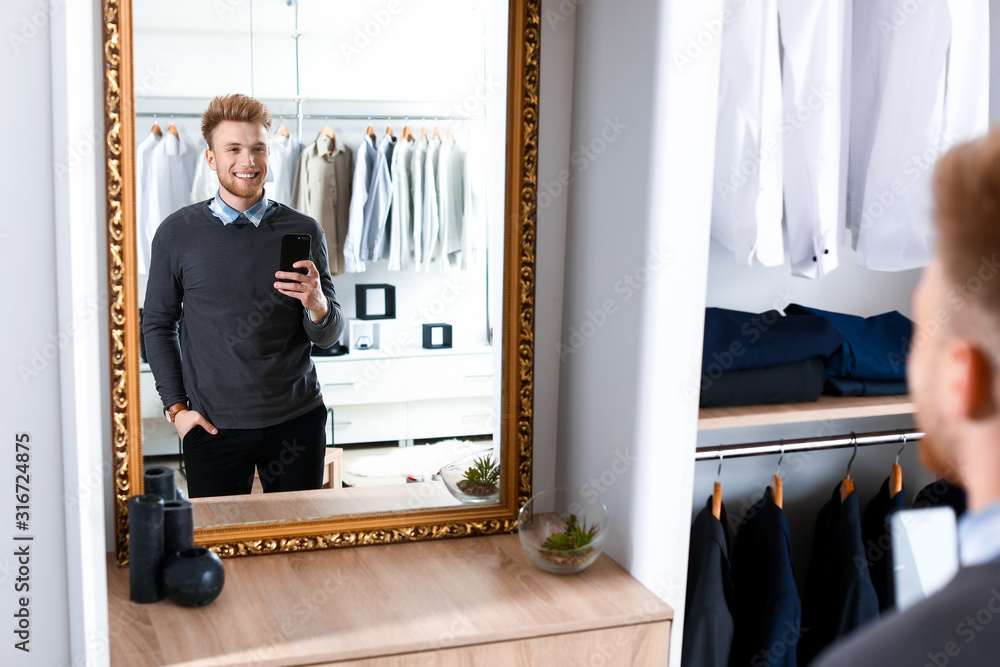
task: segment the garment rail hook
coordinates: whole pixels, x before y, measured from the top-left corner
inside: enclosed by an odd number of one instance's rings
[[[855,432],[852,431],[850,434],[852,442],[854,447],[854,451],[848,465],[847,470],[846,478],[850,479],[851,475],[851,468],[857,454],[858,448],[857,438]]]
[[[784,444],[782,439],[779,446],[779,457],[776,470],[775,476],[780,477],[780,471],[784,453]]]
[[[899,464],[899,457],[904,450],[907,442],[907,436],[904,430],[900,428],[900,432],[902,440],[902,444],[896,456],[895,461],[896,464]]]
[[[722,478],[721,477],[721,472],[723,457],[723,452],[720,448],[719,453],[719,463],[717,473],[717,480]]]

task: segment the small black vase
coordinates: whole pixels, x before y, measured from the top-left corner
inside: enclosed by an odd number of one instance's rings
[[[159,496],[165,501],[174,500],[176,491],[175,486],[175,473],[173,469],[166,466],[155,465],[144,468],[144,486],[146,494]]]
[[[213,601],[221,593],[225,579],[223,562],[216,553],[202,547],[181,550],[169,558],[163,570],[163,585],[168,596],[179,605],[192,607],[205,605]]]

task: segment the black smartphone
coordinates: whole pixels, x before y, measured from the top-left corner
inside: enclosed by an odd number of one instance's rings
[[[306,268],[293,268],[293,264],[299,260],[310,260],[311,242],[311,235],[307,234],[284,234],[282,237],[279,267],[279,271],[286,272],[293,272],[304,274],[308,272]],[[279,281],[277,282],[290,282],[292,281]]]

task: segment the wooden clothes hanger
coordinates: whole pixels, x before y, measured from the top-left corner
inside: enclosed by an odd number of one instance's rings
[[[720,480],[723,454],[720,449],[719,456],[719,464],[717,474],[717,479],[714,484],[713,488],[712,509],[712,514],[717,520],[721,520],[722,493]]]
[[[158,123],[154,119],[154,123],[151,129],[151,133],[158,137],[162,137],[162,131]]]
[[[453,128],[449,127],[446,134],[446,138],[449,139],[455,143],[456,139],[453,133]]]
[[[373,138],[375,137],[375,133],[372,126],[370,125],[369,125],[366,131],[366,135]]]
[[[288,128],[282,124],[277,129],[275,133],[276,135],[280,135],[286,138],[290,138],[290,134]]]
[[[780,468],[783,458],[783,446],[782,444],[776,472],[772,478],[772,496],[774,504],[779,508],[783,508],[783,482],[780,473]]]
[[[395,137],[393,133],[391,125],[387,125],[386,131],[386,135],[394,139],[395,139]]]
[[[855,490],[855,486],[853,481],[850,476],[851,467],[857,454],[858,445],[855,433],[852,430],[851,435],[854,446],[854,452],[849,462],[846,475],[841,484],[840,491],[840,496],[842,504]]]
[[[432,140],[440,140],[439,127],[435,126],[433,131]]]
[[[327,150],[327,155],[332,154],[336,138],[335,134],[331,127],[325,126],[320,130],[319,137],[325,137],[329,139],[329,142]]]
[[[902,471],[899,461],[899,457],[905,447],[906,441],[906,434],[902,432],[902,445],[900,449],[897,453],[895,461],[892,467],[890,482],[890,497],[894,497],[902,491],[903,482]]]
[[[401,137],[402,139],[407,140],[413,141],[414,137],[411,129],[409,125],[404,126]]]
[[[176,125],[172,124],[168,127],[167,132],[170,134],[179,139],[179,132],[176,126]]]
[[[420,140],[423,141],[427,141],[427,129],[424,125],[421,129]]]

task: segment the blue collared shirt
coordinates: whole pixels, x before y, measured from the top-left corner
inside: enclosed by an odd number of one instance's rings
[[[996,501],[990,505],[975,512],[971,511],[966,512],[959,522],[958,530],[961,566],[972,566],[994,561],[1000,559],[1000,501]]]
[[[241,214],[256,227],[272,212],[277,208],[277,204],[266,197],[266,193],[259,202],[255,204],[245,211],[241,212],[234,209],[225,203],[218,192],[209,204],[210,211],[225,224],[233,224]]]

